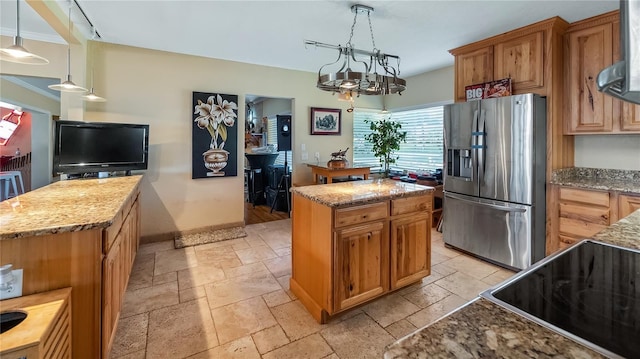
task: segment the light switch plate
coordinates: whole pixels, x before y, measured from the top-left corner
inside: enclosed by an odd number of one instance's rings
[[[0,290],[0,300],[2,300],[22,296],[23,278],[23,269],[12,270],[13,280],[13,284],[11,290]]]
[[[308,152],[302,152],[301,155],[301,160],[303,161],[307,161],[308,159]]]

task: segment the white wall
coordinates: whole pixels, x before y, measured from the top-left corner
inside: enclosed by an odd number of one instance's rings
[[[575,136],[575,167],[584,167],[633,170],[640,170],[640,135],[583,135],[579,136]]]
[[[262,102],[263,108],[262,112],[263,116],[272,117],[276,117],[274,116],[279,115],[290,113],[292,109],[292,104],[291,99],[282,99],[270,98]]]
[[[453,102],[454,94],[454,71],[453,66],[451,66],[421,74],[407,78],[407,90],[400,95],[387,95],[384,99],[386,106],[388,110],[407,108],[429,104],[448,102]]]
[[[95,57],[95,91],[108,99],[106,103],[86,103],[85,120],[150,124],[150,143],[149,168],[145,173],[142,185],[142,235],[146,236],[240,222],[244,220],[243,178],[242,174],[245,113],[245,94],[253,94],[277,98],[293,98],[293,146],[297,152],[304,143],[309,153],[320,152],[322,161],[328,160],[331,151],[352,146],[352,116],[345,111],[349,103],[339,102],[335,96],[316,89],[316,73],[288,70],[111,44],[90,42],[89,46],[98,46],[91,52]],[[238,94],[238,177],[191,179],[192,91],[233,94]],[[309,114],[312,107],[342,108],[342,136],[310,136]],[[310,169],[296,157],[293,161],[293,185],[312,183]],[[377,96],[367,96],[359,100],[367,107],[381,108],[381,99]]]

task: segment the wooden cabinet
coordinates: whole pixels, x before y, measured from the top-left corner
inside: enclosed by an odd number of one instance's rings
[[[108,358],[116,331],[120,312],[124,295],[139,243],[139,203],[137,197],[133,203],[123,209],[123,221],[114,223],[111,227],[105,229],[105,235],[117,233],[114,238],[103,262],[102,318],[102,354],[104,358]]]
[[[335,267],[334,271],[335,291],[335,311],[343,310],[371,299],[387,291],[389,286],[388,262],[389,254],[389,239],[386,221],[378,221],[369,224],[351,227],[337,231],[335,237]]]
[[[49,227],[42,227],[38,221],[28,235],[0,239],[0,258],[2,263],[12,263],[15,268],[24,269],[23,296],[70,287],[72,302],[70,321],[72,330],[71,358],[98,358],[107,357],[128,276],[138,243],[140,232],[139,186],[142,176],[127,176],[115,178],[75,181],[59,181],[36,191],[26,193],[24,202],[28,204],[41,203],[40,198],[67,198],[67,202],[74,203],[75,212],[55,217],[60,209],[54,206],[58,201],[46,201],[37,210],[43,213],[53,213],[45,223]],[[22,216],[29,217],[36,209],[23,209]],[[97,202],[103,207],[95,215],[91,215]],[[109,227],[103,228],[109,222]]]
[[[562,85],[562,35],[568,24],[558,16],[537,23],[451,50],[450,53],[455,56],[455,87],[456,101],[466,101],[465,86],[506,78],[512,78],[512,93],[519,94],[533,92],[543,95],[549,95],[554,91],[553,82]]]
[[[430,234],[431,226],[431,218],[430,214],[426,213],[394,220],[391,221],[390,254],[390,266],[391,270],[390,277],[390,285],[392,290],[405,286],[418,280],[430,274],[431,260]]]
[[[610,132],[613,127],[613,98],[598,91],[596,84],[599,72],[613,63],[612,37],[613,29],[612,23],[606,23],[600,25],[573,31],[567,33],[567,77],[564,85],[567,90],[567,96],[565,117],[567,121],[568,128],[567,133],[571,134],[583,132]]]
[[[489,46],[458,55],[455,59],[456,84],[455,85],[456,101],[465,101],[466,97],[465,90],[465,86],[490,81],[494,78],[493,73],[493,46]]]
[[[544,31],[539,31],[502,42],[495,45],[494,79],[508,78],[512,78],[512,87],[516,93],[522,93],[526,90],[541,88],[544,86]]]
[[[618,215],[620,219],[624,218],[640,208],[640,195],[621,194],[618,198]]]
[[[565,37],[565,51],[566,55],[565,70],[565,86],[566,96],[564,116],[565,120],[565,134],[593,134],[640,133],[640,106],[621,101],[598,91],[596,84],[598,74],[605,68],[620,60],[619,21],[618,10],[574,23],[567,30]]]
[[[609,192],[561,187],[559,189],[559,238],[558,249],[562,249],[582,239],[591,237],[611,224],[610,201],[610,197]]]
[[[557,228],[551,227],[547,242],[547,255],[554,253],[585,238],[590,238],[608,226],[629,215],[640,208],[640,194],[621,193],[616,191],[602,191],[560,186],[555,184],[551,189],[552,194],[557,200],[558,204],[556,208]]]
[[[7,359],[19,359],[23,358],[34,359],[68,359],[72,358],[71,343],[72,326],[71,321],[71,288],[66,288],[2,301],[1,311],[19,310],[27,313],[27,316],[23,322],[0,336],[0,358]],[[79,328],[73,330],[83,330]]]
[[[330,316],[368,301],[390,291],[413,283],[430,274],[431,216],[433,193],[419,195],[339,208],[333,208],[294,192],[293,197],[292,232],[292,276],[290,280],[291,289],[318,322],[325,323]]]

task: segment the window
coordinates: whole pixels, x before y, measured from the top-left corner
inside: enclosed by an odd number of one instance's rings
[[[407,131],[406,143],[402,143],[395,155],[399,157],[391,167],[392,169],[422,172],[433,172],[437,169],[443,168],[443,106],[434,106],[420,109],[394,112],[390,115],[368,110],[356,109],[354,113],[354,131],[353,150],[354,166],[370,166],[372,171],[383,170],[379,160],[373,154],[372,145],[364,139],[365,135],[371,132],[369,125],[364,122],[365,119],[372,120],[379,120],[387,116],[402,124],[402,131]]]
[[[277,148],[278,141],[277,138],[277,117],[268,118],[267,125],[267,145],[273,145]],[[281,151],[275,161],[273,165],[284,165],[285,159],[285,152]],[[289,168],[290,168],[292,160],[292,155],[291,151],[289,151],[287,160]]]

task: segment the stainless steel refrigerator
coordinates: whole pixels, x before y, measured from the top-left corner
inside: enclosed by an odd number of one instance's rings
[[[500,265],[516,269],[524,269],[545,256],[545,180],[546,158],[546,100],[535,94],[524,94],[448,105],[444,108],[444,127],[445,165],[444,178],[443,237],[446,244]]]

